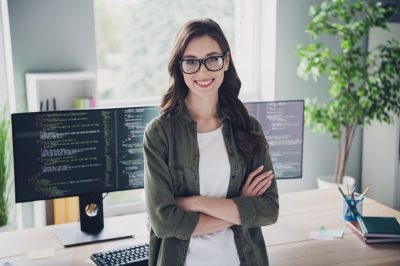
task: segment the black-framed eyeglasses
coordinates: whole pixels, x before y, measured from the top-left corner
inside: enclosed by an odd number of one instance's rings
[[[211,56],[208,57],[203,59],[194,59],[190,58],[190,59],[179,60],[180,67],[182,71],[183,72],[187,74],[193,74],[199,71],[201,67],[202,63],[206,68],[208,70],[214,72],[219,71],[223,68],[224,64],[224,60],[227,54],[227,52],[225,55]]]

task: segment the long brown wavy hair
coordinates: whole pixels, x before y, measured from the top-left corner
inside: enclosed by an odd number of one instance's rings
[[[264,135],[253,131],[252,132],[249,114],[242,102],[238,98],[241,86],[241,82],[237,74],[232,58],[228,42],[220,26],[214,21],[208,18],[187,21],[178,32],[168,67],[170,78],[170,85],[167,91],[163,96],[161,103],[161,116],[176,114],[176,108],[183,102],[187,95],[189,90],[185,82],[178,62],[182,57],[187,46],[193,38],[200,37],[207,35],[216,41],[225,55],[228,51],[229,61],[229,66],[227,71],[225,72],[224,79],[219,89],[218,96],[218,109],[219,115],[226,113],[230,115],[236,145],[240,153],[246,160],[250,160],[260,148],[267,145]]]

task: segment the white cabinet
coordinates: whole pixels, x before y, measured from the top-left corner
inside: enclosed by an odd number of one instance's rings
[[[53,102],[55,101],[57,110],[61,110],[74,109],[74,102],[77,97],[93,98],[96,99],[96,74],[89,72],[53,72],[51,73],[26,73],[26,80],[27,98],[28,106],[28,111],[39,111],[42,104],[42,111],[47,110],[47,105],[49,110],[54,110],[54,106]]]

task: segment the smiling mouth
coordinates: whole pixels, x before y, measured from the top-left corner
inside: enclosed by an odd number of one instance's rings
[[[214,80],[215,79],[211,79],[209,80],[205,80],[197,81],[196,79],[195,83],[200,86],[200,87],[205,88],[211,85]]]

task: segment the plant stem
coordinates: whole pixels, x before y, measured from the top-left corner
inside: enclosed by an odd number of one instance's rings
[[[340,164],[341,158],[341,152],[342,138],[341,129],[340,131],[338,141],[338,147],[336,159],[335,179],[336,183],[340,183],[339,180],[340,180],[339,175]]]

